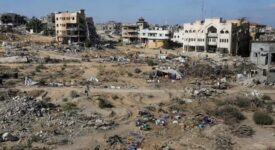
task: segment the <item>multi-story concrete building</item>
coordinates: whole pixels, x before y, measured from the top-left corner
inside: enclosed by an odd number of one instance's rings
[[[152,29],[153,28],[141,29],[139,32],[139,36],[140,42],[144,44],[144,47],[149,48],[160,48],[164,45],[164,41],[167,40],[169,40],[171,35],[169,30],[166,29],[162,27],[155,27]]]
[[[183,36],[183,47],[184,51],[194,51],[198,52],[219,53],[235,55],[242,55],[248,51],[249,51],[249,24],[245,23],[241,19],[235,20],[224,20],[221,18],[209,18],[201,21],[197,21],[193,23],[185,23],[183,26],[184,31]]]
[[[144,18],[140,17],[142,18],[139,18],[137,22],[134,24],[123,24],[122,27],[122,42],[125,44],[129,44],[138,43],[139,41],[139,31],[141,30],[149,27],[148,23],[146,22]]]
[[[184,31],[183,39],[184,39],[183,43],[183,47],[185,51],[209,52],[210,52],[214,53],[218,51],[220,52],[227,53],[231,53],[233,46],[233,29],[234,27],[232,23],[228,23],[220,18],[214,18],[212,19],[206,19],[202,21],[197,21],[193,23],[186,23],[183,25]]]
[[[122,27],[122,42],[125,44],[129,44],[138,43],[139,37],[138,39],[139,31],[139,26],[136,24],[123,24]]]
[[[257,73],[256,75],[261,81],[274,82],[275,82],[275,41],[271,42],[271,41],[264,42],[266,41],[256,41],[252,42],[251,46],[250,61],[255,64],[256,64],[258,69],[256,72]]]
[[[183,44],[184,39],[183,34],[184,36],[184,31],[182,30],[178,30],[180,31],[176,31],[174,32],[171,40],[174,42],[178,43]]]
[[[60,43],[70,44],[71,43],[78,43],[85,42],[88,38],[89,37],[87,31],[88,30],[87,25],[86,19],[85,12],[84,10],[81,10],[77,12],[60,12],[55,14],[56,30],[56,40]]]

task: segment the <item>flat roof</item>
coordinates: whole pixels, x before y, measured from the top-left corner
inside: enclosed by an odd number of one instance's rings
[[[275,43],[275,41],[251,41],[251,43]]]

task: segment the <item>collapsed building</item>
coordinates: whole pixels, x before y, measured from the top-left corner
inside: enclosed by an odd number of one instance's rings
[[[0,29],[3,30],[8,30],[18,26],[23,25],[27,23],[27,17],[19,15],[20,14],[12,13],[4,13],[0,14]]]
[[[106,41],[110,41],[119,42],[121,39],[122,25],[123,24],[118,22],[112,21],[110,21],[106,23],[100,23],[96,24],[96,31],[99,35],[101,39],[101,40]]]
[[[260,35],[259,40],[262,41],[275,41],[275,29],[271,27],[266,27],[265,34]]]
[[[271,82],[275,82],[275,41],[265,41],[267,42],[261,41],[253,41],[251,45],[250,61],[258,66],[256,71],[254,71],[255,76],[258,77],[259,80],[264,82],[265,81],[271,83]]]
[[[250,32],[250,35],[252,40],[254,41],[259,39],[261,35],[264,35],[266,31],[266,25],[262,25],[257,23],[250,23],[250,30],[249,28]]]
[[[222,53],[234,55],[240,55],[245,54],[249,55],[248,51],[249,49],[249,42],[250,38],[249,31],[249,23],[244,20],[240,19],[234,20],[224,20],[221,18],[209,18],[207,19],[198,21],[191,23],[185,23],[183,26],[184,30],[183,39],[183,47],[184,51],[194,51],[198,52],[217,53],[217,52]]]
[[[41,18],[41,21],[43,25],[43,29],[46,31],[44,31],[45,33],[43,34],[48,35],[55,35],[55,13],[52,13],[48,14],[48,15]]]
[[[69,11],[63,12],[59,12],[55,14],[56,28],[56,38],[57,42],[65,44],[81,43],[92,42],[91,39],[93,40],[93,38],[96,39],[96,33],[93,20],[91,17],[87,18],[86,19],[85,10],[81,9],[80,11],[76,12],[67,12]]]

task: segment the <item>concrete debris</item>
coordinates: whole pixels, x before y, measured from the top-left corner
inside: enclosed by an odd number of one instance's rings
[[[124,144],[124,142],[122,138],[123,137],[117,136],[119,135],[116,135],[109,137],[107,141],[105,142],[109,143],[107,144],[111,146],[116,145]]]
[[[4,57],[0,58],[0,63],[27,63],[28,62],[28,58],[26,57],[17,56],[13,56],[11,57]]]
[[[12,142],[20,140],[19,139],[19,138],[15,136],[8,132],[4,132],[6,133],[1,133],[0,135],[1,139],[0,137],[0,142],[4,142],[11,141]]]

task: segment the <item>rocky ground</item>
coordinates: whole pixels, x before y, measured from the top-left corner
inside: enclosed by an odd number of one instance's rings
[[[243,78],[238,80],[237,75],[254,66],[246,62],[245,59],[228,57],[226,59],[211,55],[207,57],[195,54],[179,54],[179,50],[161,50],[167,56],[166,60],[158,57],[160,50],[148,50],[127,46],[117,46],[113,49],[79,51],[79,48],[53,45],[43,38],[46,43],[41,43],[37,41],[19,42],[17,46],[9,45],[0,48],[0,58],[18,56],[28,58],[27,62],[0,63],[0,119],[1,123],[0,130],[0,149],[92,149],[96,150],[107,149],[142,149],[171,150],[191,149],[208,150],[254,149],[265,150],[275,148],[275,128],[270,119],[274,118],[274,108],[275,92],[272,84],[258,84],[254,80]],[[174,80],[174,77],[158,70],[175,69],[182,75],[181,80]],[[255,121],[255,112],[261,113],[257,119],[260,123]]]

